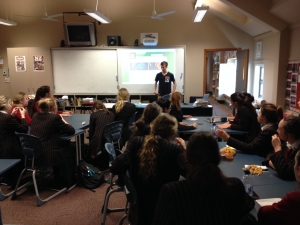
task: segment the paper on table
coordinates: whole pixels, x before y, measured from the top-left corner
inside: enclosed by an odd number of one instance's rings
[[[282,198],[269,198],[267,199],[259,199],[255,201],[255,209],[258,211],[260,207],[268,205],[273,205],[271,204],[276,203],[282,200],[280,199]]]
[[[188,118],[185,120],[193,120],[194,121],[199,119],[196,118]]]

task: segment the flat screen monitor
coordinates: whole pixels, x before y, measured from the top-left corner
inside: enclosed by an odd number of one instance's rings
[[[95,46],[96,44],[96,40],[95,23],[63,23],[65,38],[65,45],[70,46]]]

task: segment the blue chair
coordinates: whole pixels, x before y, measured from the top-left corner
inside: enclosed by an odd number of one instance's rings
[[[103,131],[103,134],[106,140],[106,142],[111,143],[114,145],[115,149],[118,149],[116,150],[121,151],[122,145],[122,139],[123,121],[116,121],[106,125]]]
[[[109,184],[109,185],[106,190],[104,201],[101,212],[103,212],[101,225],[105,225],[106,217],[107,213],[114,212],[119,212],[126,211],[124,210],[128,207],[120,208],[114,208],[112,209],[108,208],[108,204],[110,196],[114,193],[118,192],[122,192],[124,191],[124,187],[118,185],[117,181],[118,181],[116,177],[114,180],[115,175],[111,173],[110,173],[109,177],[104,181]],[[110,159],[109,166],[111,166],[112,162],[116,159],[117,155],[113,144],[111,143],[106,143],[105,146],[105,148],[108,154]]]
[[[25,156],[25,167],[23,171],[22,171],[20,175],[16,186],[11,198],[11,200],[15,200],[18,197],[23,193],[27,191],[26,190],[19,194],[16,193],[22,188],[31,184],[33,184],[30,182],[20,187],[19,186],[22,177],[24,173],[28,172],[32,172],[32,180],[35,189],[37,205],[40,206],[44,204],[48,201],[50,200],[61,193],[67,190],[67,187],[65,187],[60,190],[53,190],[57,192],[45,199],[41,199],[39,195],[38,183],[42,182],[46,178],[50,177],[51,173],[47,172],[47,168],[35,166],[35,160],[39,157],[43,150],[41,139],[38,137],[26,134],[17,134],[18,137],[20,141],[24,156]],[[39,173],[41,178],[38,181],[36,178],[36,173]]]
[[[167,95],[164,95],[160,98],[165,99],[170,99],[170,94],[165,94]]]

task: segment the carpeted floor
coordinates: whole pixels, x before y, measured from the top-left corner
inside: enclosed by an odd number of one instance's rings
[[[2,211],[3,224],[41,225],[97,225],[101,224],[102,216],[101,210],[104,200],[105,192],[108,184],[103,184],[93,192],[80,186],[75,187],[70,193],[65,194],[63,193],[38,208],[36,202],[35,195],[32,191],[25,194],[12,202],[9,198],[2,201],[0,203]],[[213,105],[214,116],[225,116],[232,111],[227,104],[220,104],[211,96],[208,101]],[[110,207],[124,207],[126,202],[126,198],[124,193],[114,193],[111,197],[110,202]],[[120,212],[121,213],[111,213],[107,215],[106,225],[113,225],[118,224],[124,213]],[[40,196],[45,199],[50,192],[46,190],[41,192]],[[7,191],[7,187],[1,186],[3,192]],[[128,220],[123,223],[128,225]]]

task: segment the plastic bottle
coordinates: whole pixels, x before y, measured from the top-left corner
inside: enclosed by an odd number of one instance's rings
[[[212,123],[211,132],[214,137],[215,135],[216,127],[216,123]]]
[[[245,191],[250,195],[248,196],[253,196],[253,182],[249,171],[245,171],[245,173],[242,178],[243,179],[241,179],[244,185],[245,189]]]

